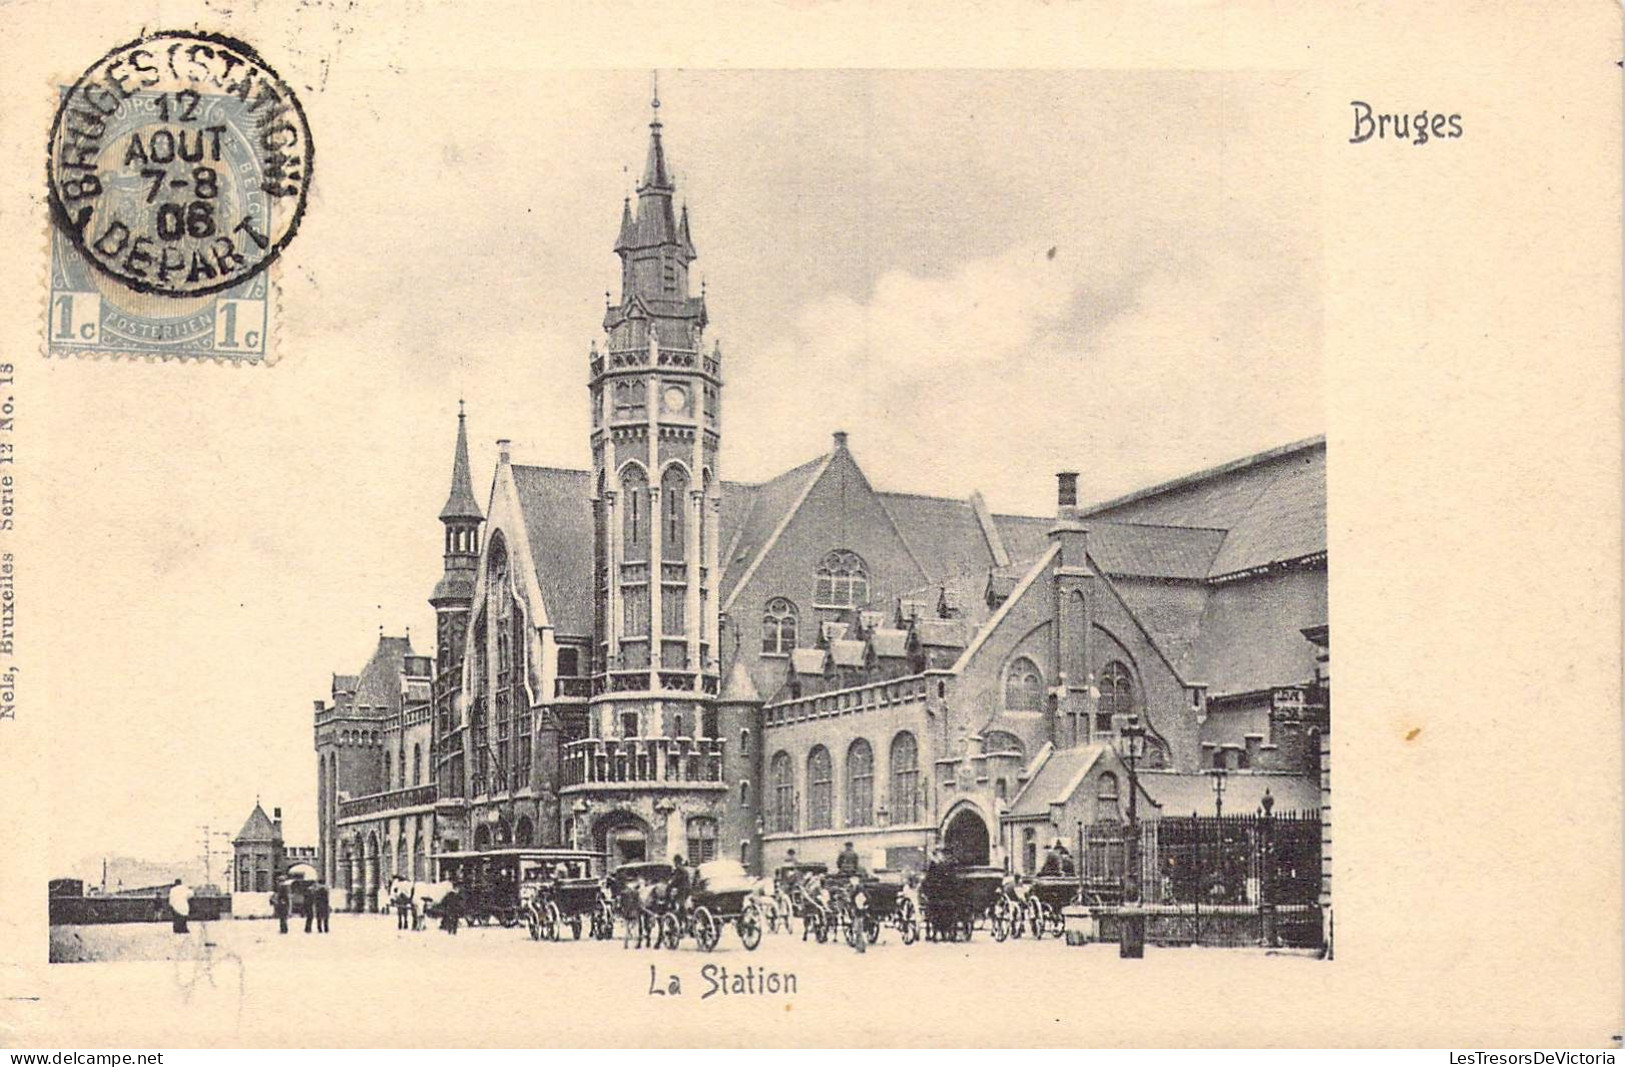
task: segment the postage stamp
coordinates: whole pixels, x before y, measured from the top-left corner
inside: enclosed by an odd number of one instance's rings
[[[46,333],[48,353],[218,358],[244,362],[270,362],[272,293],[267,269],[296,235],[305,207],[313,154],[308,123],[293,90],[245,43],[211,33],[156,33],[113,49],[61,93],[47,152],[51,211],[51,284]]]

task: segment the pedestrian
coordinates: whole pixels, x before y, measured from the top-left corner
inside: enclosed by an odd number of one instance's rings
[[[442,927],[451,935],[456,935],[462,904],[461,893],[454,881],[452,887],[443,898],[441,906],[442,914]]]
[[[868,897],[859,877],[855,875],[850,880],[850,901],[852,913],[853,946],[859,954],[865,954],[868,941],[867,933],[868,917]]]
[[[318,933],[329,933],[330,901],[329,889],[324,883],[318,883],[313,887],[314,897],[314,908],[316,915]]]
[[[172,918],[172,929],[174,933],[184,934],[188,932],[188,923],[191,893],[178,877],[168,892],[168,903]]]
[[[288,916],[289,902],[284,885],[279,884],[272,892],[272,904],[273,912],[279,923],[279,934],[286,934],[288,930]]]
[[[837,858],[837,873],[847,876],[853,876],[859,874],[861,869],[861,861],[852,841],[846,841]]]
[[[304,932],[308,934],[312,931],[315,919],[315,905],[316,883],[306,883],[303,890],[302,899],[302,911],[304,919]]]
[[[410,883],[403,884],[397,883],[396,891],[393,895],[393,901],[397,916],[397,930],[411,930],[410,914],[411,910],[411,898]]]

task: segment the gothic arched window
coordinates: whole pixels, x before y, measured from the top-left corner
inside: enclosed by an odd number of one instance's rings
[[[681,466],[674,464],[667,468],[662,477],[661,501],[663,516],[662,541],[662,559],[681,563],[686,557],[686,524],[685,520],[689,482],[688,476]]]
[[[1108,663],[1100,674],[1098,684],[1099,692],[1097,729],[1111,731],[1113,716],[1132,714],[1134,703],[1134,688],[1133,675],[1121,661],[1113,660]]]
[[[907,825],[920,821],[920,808],[917,742],[913,734],[907,731],[900,731],[895,735],[890,747],[890,821],[895,825]]]
[[[770,783],[772,804],[770,824],[772,832],[793,832],[795,828],[795,793],[792,760],[787,752],[779,751],[772,758],[770,765]]]
[[[621,474],[622,543],[623,559],[630,562],[647,560],[648,547],[648,480],[641,467],[631,464]]]
[[[762,654],[773,656],[787,656],[797,645],[798,612],[795,606],[788,598],[776,597],[768,601],[763,617],[762,644]]]
[[[832,551],[824,557],[817,570],[815,600],[816,605],[822,607],[856,607],[868,602],[869,596],[869,576],[866,565],[856,553],[844,549]]]
[[[860,738],[853,741],[848,750],[846,759],[847,785],[846,822],[848,826],[860,827],[872,824],[874,767],[873,752],[870,744],[864,739]]]
[[[717,823],[715,819],[707,816],[697,816],[689,819],[687,824],[688,852],[686,859],[691,866],[712,861],[716,858],[717,836]]]
[[[831,829],[833,825],[833,772],[831,754],[823,745],[817,745],[810,752],[808,758],[808,830]]]
[[[1120,820],[1119,797],[1119,784],[1117,776],[1111,772],[1104,772],[1099,778],[1097,792],[1095,816],[1095,822],[1110,821],[1114,822]]]
[[[1038,711],[1042,709],[1044,683],[1043,676],[1034,662],[1026,657],[1020,657],[1012,662],[1006,676],[1005,687],[1005,705],[1007,710]]]

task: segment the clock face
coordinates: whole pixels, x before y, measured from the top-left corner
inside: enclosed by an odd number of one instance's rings
[[[678,385],[668,385],[663,392],[662,399],[664,410],[670,413],[680,413],[686,410],[688,395],[686,389]]]

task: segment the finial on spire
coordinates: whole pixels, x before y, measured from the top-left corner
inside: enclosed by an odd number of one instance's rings
[[[464,399],[460,397],[459,400],[459,419],[461,420],[465,418],[465,406]]]
[[[652,80],[653,90],[652,107],[654,110],[654,121],[658,124],[658,110],[660,106],[660,102],[658,92],[658,70],[652,71]]]

